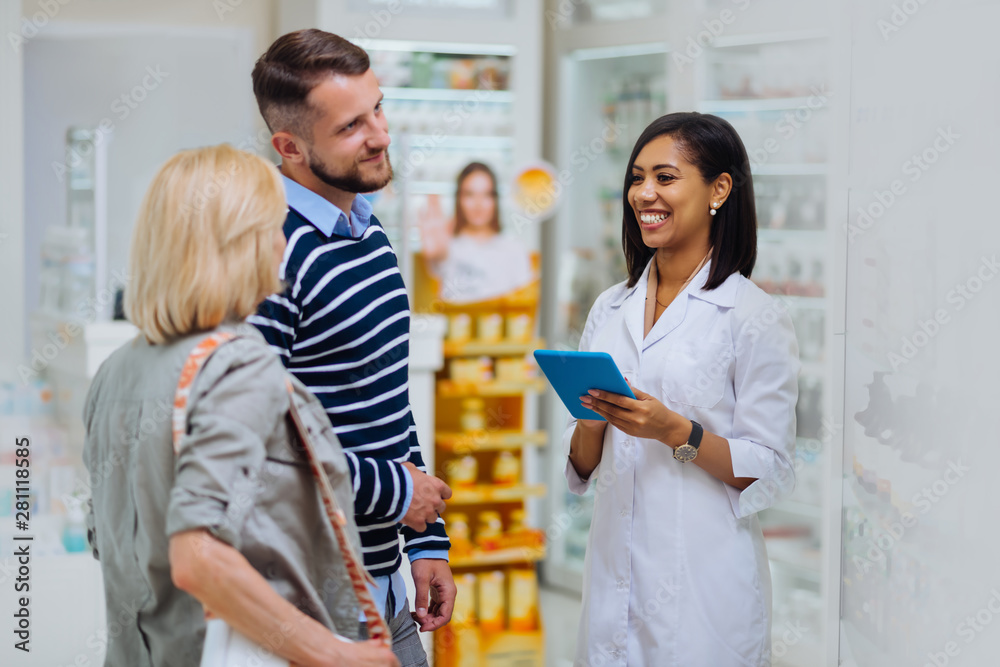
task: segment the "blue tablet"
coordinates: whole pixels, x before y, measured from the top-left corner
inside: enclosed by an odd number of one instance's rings
[[[605,420],[600,415],[582,406],[579,398],[587,393],[590,389],[602,390],[635,398],[635,397],[611,356],[603,352],[589,352],[542,350],[535,350],[534,356],[539,366],[573,417],[578,419]]]

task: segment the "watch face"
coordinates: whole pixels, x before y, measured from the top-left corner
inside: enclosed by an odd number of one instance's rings
[[[685,444],[677,447],[674,451],[674,458],[682,462],[689,462],[695,459],[698,452],[697,448],[689,444]]]

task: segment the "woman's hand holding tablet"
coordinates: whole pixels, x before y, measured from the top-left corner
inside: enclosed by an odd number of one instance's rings
[[[600,421],[606,421],[603,417],[581,405],[580,398],[587,395],[589,390],[594,389],[622,395],[635,399],[634,393],[609,354],[601,352],[588,352],[545,350],[535,350],[534,356],[539,366],[572,416],[578,419]]]

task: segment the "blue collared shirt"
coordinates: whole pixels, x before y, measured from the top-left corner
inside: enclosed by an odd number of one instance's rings
[[[288,205],[317,227],[327,237],[334,235],[355,238],[360,238],[370,225],[372,212],[371,204],[363,196],[355,195],[349,217],[338,207],[323,197],[282,174]]]
[[[352,238],[360,238],[371,224],[372,206],[364,196],[355,195],[349,216],[325,198],[282,174],[287,203],[328,237],[334,235]],[[407,596],[405,580],[398,569],[393,575],[376,577],[371,588],[373,597],[381,613],[385,615],[390,589],[395,599],[396,613],[400,612]],[[413,550],[408,553],[410,562],[426,558],[448,560],[448,551]],[[412,500],[413,486],[411,478],[407,488],[406,497],[401,515],[406,515]],[[404,474],[410,478],[410,473],[403,467]]]

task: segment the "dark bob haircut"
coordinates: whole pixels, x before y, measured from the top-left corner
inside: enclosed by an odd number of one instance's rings
[[[710,290],[717,288],[732,274],[738,272],[747,278],[751,275],[757,256],[757,222],[748,154],[735,129],[725,120],[716,116],[694,112],[667,114],[652,122],[639,137],[631,154],[624,180],[622,241],[628,274],[628,287],[635,286],[655,251],[643,243],[640,227],[628,198],[633,166],[640,151],[652,140],[665,135],[672,137],[684,157],[699,170],[705,183],[710,183],[723,173],[729,173],[733,182],[732,189],[725,203],[712,218],[709,238],[712,247],[711,272],[703,289]]]

